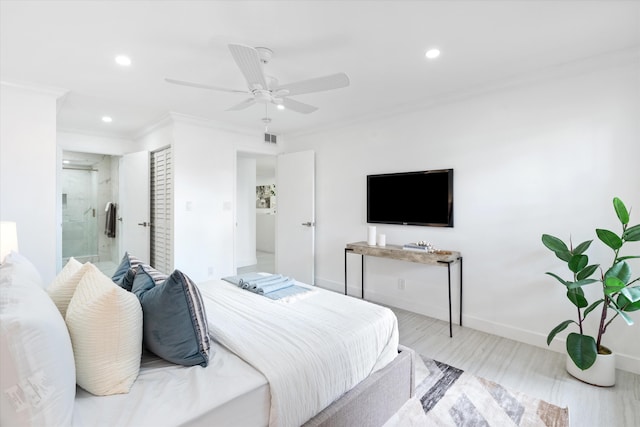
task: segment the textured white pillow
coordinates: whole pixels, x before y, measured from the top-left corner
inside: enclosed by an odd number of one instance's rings
[[[66,321],[72,343],[75,360],[77,384],[94,395],[105,395],[128,393],[139,372],[142,349],[142,309],[136,296],[117,285],[91,264],[79,283],[68,307]]]
[[[83,267],[83,264],[71,257],[65,266],[56,277],[46,290],[64,318],[70,301],[80,280],[89,267]]]
[[[10,286],[0,286],[0,426],[71,426],[76,389],[75,367],[71,343],[65,322],[53,302],[42,288],[33,284],[33,275],[20,266],[4,264],[0,268],[0,281]]]

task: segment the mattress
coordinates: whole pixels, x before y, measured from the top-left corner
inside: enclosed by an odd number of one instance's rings
[[[105,396],[95,396],[78,387],[74,409],[73,426],[82,427],[102,426],[106,427],[121,426],[149,427],[176,426],[194,427],[207,426],[268,426],[270,397],[268,381],[260,372],[223,347],[214,342],[212,346],[215,352],[207,367],[196,366],[188,367],[173,364],[148,353],[143,354],[140,373],[128,394]]]

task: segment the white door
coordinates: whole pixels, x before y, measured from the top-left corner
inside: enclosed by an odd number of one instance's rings
[[[276,190],[277,198],[276,233],[276,272],[293,278],[301,282],[314,285],[314,267],[315,251],[314,246],[315,230],[315,158],[313,150],[294,153],[277,155]]]
[[[122,220],[118,224],[121,228],[119,236],[121,245],[120,249],[121,257],[125,251],[147,263],[150,263],[150,203],[149,188],[150,184],[149,175],[149,151],[143,151],[124,155],[119,161],[119,209],[118,218]]]

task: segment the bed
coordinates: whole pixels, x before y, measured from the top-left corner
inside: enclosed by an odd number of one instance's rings
[[[62,328],[50,331],[55,312],[41,295],[46,295],[34,274],[25,279],[25,268],[16,268],[16,262],[2,265],[2,389],[2,425],[10,425],[12,413],[18,425],[127,426],[346,426],[351,425],[380,426],[413,395],[413,352],[398,345],[397,320],[390,310],[361,300],[298,283],[309,290],[299,298],[285,301],[273,301],[221,280],[204,282],[197,285],[206,312],[211,355],[206,366],[185,366],[173,363],[143,349],[139,370],[126,393],[97,396],[74,384],[70,392],[68,352],[56,351],[57,356],[64,360],[28,361],[27,366],[17,353],[30,354],[47,346],[60,347]],[[29,320],[30,338],[15,339],[15,329],[8,326],[34,313],[24,309],[28,292],[38,296],[36,305],[29,299],[28,307],[39,307],[37,316],[42,320],[50,313],[45,332],[34,336],[33,320]],[[24,397],[22,404],[6,391],[17,384],[27,391],[25,379],[47,370],[47,379],[40,384],[40,399],[37,403]],[[251,321],[258,317],[266,319],[258,323]],[[4,375],[12,364],[11,375]]]

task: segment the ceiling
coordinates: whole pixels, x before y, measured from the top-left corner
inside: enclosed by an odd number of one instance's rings
[[[0,1],[0,80],[68,90],[57,115],[59,129],[130,138],[171,112],[208,119],[219,123],[261,133],[265,114],[273,119],[268,132],[279,134],[303,133],[360,120],[369,120],[419,107],[456,94],[464,94],[527,75],[535,75],[571,62],[640,47],[640,2],[634,1],[289,1],[54,1]],[[350,87],[291,97],[320,108],[311,114],[279,111],[260,103],[242,111],[225,111],[245,99],[247,95],[206,90],[168,84],[165,77],[242,90],[247,86],[227,47],[231,43],[268,47],[275,52],[265,71],[283,84],[344,71],[350,78]],[[114,56],[128,54],[133,64],[125,68],[115,65]],[[441,57],[428,61],[423,54],[429,47],[439,47]],[[114,121],[108,124],[101,121],[101,116],[110,115]]]

